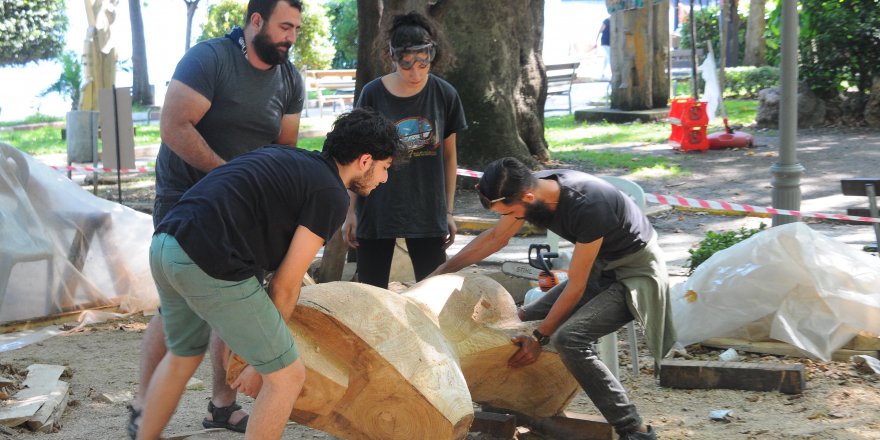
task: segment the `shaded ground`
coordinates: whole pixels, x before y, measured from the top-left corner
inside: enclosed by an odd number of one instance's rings
[[[648,368],[634,378],[629,371],[629,349],[621,337],[621,367],[623,383],[645,419],[657,428],[662,439],[880,439],[880,383],[876,376],[860,372],[847,362],[814,363],[809,360],[751,356],[744,360],[751,362],[805,362],[808,388],[803,395],[791,396],[773,392],[751,392],[720,390],[677,390],[660,388]],[[34,362],[64,364],[71,369],[71,404],[62,420],[63,426],[56,434],[15,433],[15,439],[123,439],[127,414],[124,403],[106,403],[97,398],[103,393],[134,393],[140,345],[145,320],[138,316],[130,321],[113,322],[6,353],[0,353],[0,363],[22,368]],[[624,175],[640,183],[648,192],[765,206],[770,205],[770,166],[777,161],[778,138],[771,133],[758,133],[758,147],[750,150],[709,151],[704,153],[678,154],[665,145],[598,146],[589,148],[665,156],[685,172],[670,178],[625,173],[620,170],[594,170],[584,164],[566,163],[558,166],[576,168],[600,174]],[[802,179],[803,209],[821,212],[843,212],[845,207],[865,204],[864,199],[839,196],[839,178],[877,176],[880,159],[880,131],[835,129],[800,131],[798,158],[806,170]],[[764,219],[672,211],[652,217],[670,261],[670,272],[682,276],[688,249],[703,237],[707,230],[737,229],[741,226],[754,227]],[[177,433],[199,429],[209,394],[207,386],[188,391],[167,433]],[[812,227],[859,248],[874,238],[869,226],[810,221]],[[472,191],[463,190],[457,199],[455,209],[457,215],[486,215]],[[127,186],[124,200],[141,208],[149,205],[152,188]],[[327,434],[292,424],[286,431],[284,439],[331,438]],[[698,359],[716,359],[719,353],[696,345],[689,347],[690,355]],[[582,393],[569,408],[575,412],[596,413]],[[717,409],[732,410],[726,421],[710,421],[708,412]],[[197,438],[236,439],[243,435],[223,432]],[[208,383],[210,377],[205,362],[195,376]],[[653,364],[643,346],[639,351],[642,366]],[[541,438],[533,434],[522,433],[519,438]],[[241,403],[250,408],[252,401],[244,396]],[[115,193],[115,186],[98,189]]]

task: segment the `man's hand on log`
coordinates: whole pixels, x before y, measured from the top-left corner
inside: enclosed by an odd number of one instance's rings
[[[533,337],[526,335],[520,335],[511,339],[511,342],[520,348],[509,358],[508,363],[509,366],[515,368],[526,366],[536,362],[542,351],[542,347]]]
[[[244,368],[236,379],[230,384],[231,388],[235,389],[253,398],[256,398],[262,386],[262,375],[255,371],[255,369],[249,365]]]

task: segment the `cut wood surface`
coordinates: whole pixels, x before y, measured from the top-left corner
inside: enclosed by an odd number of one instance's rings
[[[579,388],[555,353],[545,352],[536,364],[516,369],[507,366],[507,359],[517,348],[509,341],[513,335],[530,332],[533,325],[518,320],[512,298],[498,283],[485,276],[453,274],[433,277],[400,294],[360,283],[336,282],[304,287],[297,307],[289,325],[307,369],[306,383],[291,415],[291,420],[348,439],[459,439],[465,437],[474,417],[472,401],[492,403],[533,415],[551,415],[562,412]],[[227,380],[233,381],[245,365],[234,355],[229,366]]]
[[[32,364],[28,368],[28,374],[22,385],[22,389],[18,392],[4,405],[0,409],[0,424],[7,426],[16,426],[27,421],[36,414],[45,403],[53,398],[60,377],[66,369],[62,365]]]

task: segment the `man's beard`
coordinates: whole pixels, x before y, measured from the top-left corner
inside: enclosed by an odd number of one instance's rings
[[[373,180],[374,169],[375,165],[371,165],[371,167],[366,171],[364,175],[358,178],[352,180],[350,184],[349,189],[354,192],[360,196],[365,197],[369,195],[373,188],[371,188],[368,190],[366,185]]]
[[[530,204],[525,205],[525,212],[524,216],[525,220],[536,226],[544,228],[549,228],[554,216],[554,212],[550,210],[549,205],[542,201],[537,200]]]
[[[275,43],[271,41],[269,35],[262,30],[255,35],[252,43],[257,56],[264,62],[271,65],[278,65],[287,61],[290,45],[286,43]],[[282,48],[285,50],[278,50]]]

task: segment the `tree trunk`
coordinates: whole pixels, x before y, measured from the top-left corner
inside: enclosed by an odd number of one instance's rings
[[[764,38],[764,31],[766,26],[765,11],[765,0],[751,0],[747,26],[746,43],[743,64],[751,66],[763,66],[766,62],[766,42]]]
[[[198,6],[199,0],[184,0],[187,10],[187,18],[186,33],[185,50],[189,49],[191,45],[192,23],[195,12]]]
[[[357,93],[365,83],[387,72],[387,68],[379,61],[381,49],[375,50],[372,43],[394,15],[412,10],[421,12],[435,20],[447,37],[458,62],[439,74],[455,86],[462,99],[469,128],[458,135],[459,152],[458,159],[461,164],[478,169],[499,157],[513,156],[531,164],[550,159],[543,135],[543,109],[546,93],[544,69],[540,51],[543,40],[543,0],[492,1],[462,0],[453,2],[441,0],[432,5],[414,0],[358,0],[359,35]]]
[[[611,107],[625,111],[644,110],[653,108],[653,60],[654,54],[653,7],[644,7],[636,9],[625,10],[612,14],[611,25],[612,30],[611,41],[612,92],[611,99]]]
[[[443,9],[444,28],[458,60],[457,65],[448,71],[447,78],[457,89],[462,98],[469,128],[459,135],[459,162],[473,169],[480,169],[493,160],[506,156],[517,157],[526,163],[545,162],[549,159],[548,147],[543,135],[543,111],[546,98],[546,77],[541,51],[543,40],[543,0],[490,1],[472,0],[438,2],[433,9]]]
[[[400,294],[363,284],[340,282],[303,287],[298,305],[288,325],[295,339],[307,371],[305,384],[290,416],[290,420],[348,439],[464,439],[473,418],[472,402],[508,409],[531,416],[548,417],[562,412],[581,388],[549,346],[533,364],[520,368],[506,368],[507,359],[518,349],[509,340],[517,334],[531,334],[535,323],[523,323],[518,319],[513,299],[502,286],[487,276],[450,274],[430,278]],[[227,382],[232,382],[246,365],[234,355],[227,368]]]
[[[739,65],[739,47],[738,32],[740,24],[738,10],[738,0],[723,0],[722,5],[723,5],[722,12],[723,24],[726,36],[726,49],[725,56],[726,62],[725,67],[735,67]]]
[[[132,63],[133,85],[132,95],[133,103],[144,106],[152,105],[154,101],[153,93],[150,87],[147,64],[143,19],[140,4],[140,0],[129,0],[129,8],[131,24],[132,42]]]
[[[652,108],[665,107],[669,101],[670,97],[670,77],[667,69],[669,65],[670,35],[669,22],[670,0],[663,0],[654,4],[652,17],[654,30],[653,37],[652,57],[653,63],[652,87],[651,91],[652,95]]]

